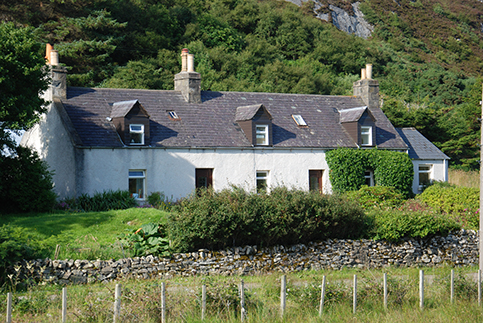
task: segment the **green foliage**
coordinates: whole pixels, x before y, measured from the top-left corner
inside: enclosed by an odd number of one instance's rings
[[[261,245],[265,246],[279,244],[287,245],[319,240],[331,237],[359,237],[364,229],[364,215],[361,209],[355,204],[341,197],[322,195],[316,192],[308,192],[297,190],[292,190],[282,187],[273,188],[270,193],[247,193],[243,189],[236,187],[216,192],[211,189],[197,191],[197,194],[183,200],[173,209],[174,213],[168,218],[168,232],[174,248],[180,251],[204,248],[214,249],[243,244]]]
[[[374,149],[367,150],[343,148],[338,149],[331,150],[326,153],[326,157],[330,170],[329,177],[334,191],[339,193],[358,190],[361,186],[365,184],[364,172],[371,169],[374,173],[374,180],[376,185],[383,186],[393,187],[405,197],[411,196],[411,191],[413,176],[413,166],[408,154],[398,152]]]
[[[143,225],[138,229],[131,233],[120,236],[121,242],[133,251],[134,256],[140,256],[153,255],[165,257],[170,255],[169,246],[169,241],[166,237],[166,234],[163,226],[159,224],[151,223]]]
[[[3,155],[2,150],[7,146],[11,148],[14,146],[11,139],[5,129],[20,130],[24,130],[30,127],[38,120],[40,113],[44,112],[44,106],[45,102],[38,95],[47,88],[46,70],[42,67],[46,64],[40,50],[40,44],[33,39],[32,34],[32,29],[18,26],[10,22],[1,22],[0,27],[0,87],[1,91],[0,100],[0,155]]]
[[[377,186],[370,187],[364,184],[358,191],[350,191],[345,193],[350,200],[355,200],[359,202],[364,209],[373,208],[392,208],[400,206],[403,203],[404,199],[403,195],[393,187]]]
[[[132,197],[128,191],[118,190],[115,191],[111,190],[101,192],[97,192],[92,196],[86,193],[78,197],[68,198],[61,202],[59,205],[62,209],[69,209],[77,211],[90,212],[96,212],[120,209],[125,209],[137,206],[136,200]]]
[[[39,242],[31,237],[29,230],[23,228],[13,227],[14,226],[4,224],[0,228],[0,285],[1,287],[7,278],[6,274],[7,270],[7,267],[12,266],[18,261],[25,259],[33,259],[36,257],[41,256],[41,248]]]
[[[55,204],[56,196],[52,189],[53,189],[52,175],[48,170],[46,163],[40,160],[36,152],[24,147],[19,146],[14,149],[12,155],[5,156],[0,155],[0,213],[11,213],[40,212],[51,211]]]
[[[391,210],[385,210],[376,209],[367,211],[368,216],[372,218],[373,226],[369,236],[377,240],[382,239],[394,241],[407,237],[418,238],[424,238],[436,235],[447,235],[449,232],[460,228],[460,225],[453,219],[449,217],[433,211],[419,211],[399,210],[395,209]]]
[[[430,186],[422,193],[418,197],[418,199],[426,203],[430,206],[447,214],[463,212],[468,209],[475,210],[479,208],[479,188],[472,188],[456,186],[450,186],[437,183]]]
[[[166,210],[170,210],[172,205],[172,204],[164,194],[163,192],[153,192],[147,196],[148,203],[152,206],[158,209]]]

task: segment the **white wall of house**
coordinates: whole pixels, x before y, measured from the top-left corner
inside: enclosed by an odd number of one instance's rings
[[[128,190],[128,170],[144,170],[146,175],[145,182],[145,190],[148,195],[152,192],[161,191],[169,198],[176,199],[187,196],[195,190],[195,168],[213,168],[213,189],[220,190],[235,185],[251,190],[256,189],[256,171],[269,171],[268,186],[277,186],[281,185],[308,190],[309,186],[309,170],[323,170],[323,189],[326,194],[331,192],[324,150],[306,149],[275,149],[271,148],[239,149],[179,149],[145,148],[138,148],[104,149],[82,149],[84,158],[83,163],[85,172],[81,175],[82,193],[90,194],[110,189],[114,190],[119,189]]]
[[[419,183],[420,165],[426,166],[430,166],[429,176],[432,181],[448,181],[448,160],[425,160],[415,159],[412,160],[414,169],[414,176],[412,190],[416,194],[421,192]]]
[[[50,104],[47,111],[36,125],[27,131],[23,136],[20,144],[24,146],[29,147],[37,151],[41,159],[47,162],[50,171],[54,171],[53,178],[55,186],[55,190],[59,198],[63,198],[76,195],[76,174],[75,151],[68,132],[65,127],[55,106]]]

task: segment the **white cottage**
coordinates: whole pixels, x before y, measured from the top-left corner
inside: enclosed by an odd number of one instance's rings
[[[330,193],[329,171],[325,158],[326,151],[340,147],[386,149],[405,152],[417,151],[417,142],[403,139],[410,137],[404,129],[398,133],[379,107],[379,82],[371,78],[371,66],[363,71],[361,80],[354,83],[354,96],[337,96],[293,94],[201,91],[201,75],[194,71],[194,57],[186,50],[182,50],[182,70],[174,77],[175,91],[155,90],[80,88],[66,86],[66,69],[58,65],[58,53],[52,50],[50,62],[53,83],[45,98],[52,102],[40,122],[24,135],[22,144],[36,149],[54,172],[55,189],[60,198],[117,189],[129,190],[136,198],[143,199],[151,192],[160,191],[170,198],[175,199],[189,195],[196,187],[209,186],[219,190],[235,185],[251,190],[261,187],[283,185],[307,190],[312,189]],[[443,164],[442,168],[434,166],[429,174],[431,179],[446,180],[447,158],[442,152],[435,160],[415,161],[416,171],[419,164],[430,165]],[[419,183],[416,177],[413,189],[417,192]]]

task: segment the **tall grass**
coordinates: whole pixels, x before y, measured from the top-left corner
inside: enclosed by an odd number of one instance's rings
[[[448,172],[448,182],[455,185],[459,186],[475,188],[479,188],[480,179],[479,178],[479,172],[477,171],[467,171],[455,169],[449,169]]]
[[[269,275],[243,277],[245,284],[247,322],[466,322],[481,322],[483,318],[483,309],[477,305],[475,282],[471,279],[466,279],[468,271],[476,271],[477,267],[455,268],[458,281],[455,304],[450,304],[448,279],[451,267],[426,268],[425,307],[422,312],[418,306],[418,268],[385,268],[389,278],[389,302],[387,311],[383,308],[382,271],[357,270],[327,271],[312,271],[287,274],[287,300],[284,319],[280,315],[280,272]],[[206,322],[240,322],[240,314],[238,286],[242,277],[205,277],[176,278],[168,280],[126,280],[104,284],[76,285],[68,286],[68,322],[108,322],[112,320],[115,283],[122,283],[122,297],[121,322],[160,322],[161,281],[166,283],[167,322],[201,322],[201,285],[207,285],[207,301]],[[29,291],[14,294],[13,318],[15,322],[46,322],[59,321],[61,313],[61,286],[36,286]],[[326,275],[328,283],[323,316],[318,318],[318,308],[322,275]],[[358,304],[356,313],[352,314],[352,276],[358,274]],[[0,295],[0,321],[5,319],[5,295]]]

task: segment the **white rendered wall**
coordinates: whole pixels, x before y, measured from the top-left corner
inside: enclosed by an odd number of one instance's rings
[[[418,192],[419,186],[419,165],[430,165],[432,166],[431,170],[430,177],[433,181],[448,181],[448,160],[412,160],[414,169],[414,174],[412,190],[416,194],[421,192]]]
[[[195,189],[195,168],[213,168],[213,186],[215,190],[220,190],[234,185],[241,186],[247,190],[254,190],[256,186],[255,176],[257,170],[269,171],[269,180],[268,185],[272,187],[281,185],[308,190],[309,186],[309,170],[324,170],[323,177],[323,183],[324,193],[330,193],[331,189],[328,177],[328,167],[325,161],[325,154],[324,150],[257,149],[170,149],[148,148],[124,148],[120,149],[83,149],[85,171],[82,175],[82,193],[92,194],[97,191],[101,192],[105,190],[128,189],[128,170],[146,170],[146,194],[161,190],[167,197],[175,200],[188,195]]]
[[[50,171],[54,171],[53,178],[54,186],[54,190],[60,198],[71,197],[76,195],[76,176],[75,151],[71,140],[62,122],[56,107],[52,104],[50,104],[46,113],[41,118],[39,122],[25,133],[22,138],[21,145],[34,149],[39,155],[41,159],[47,162]]]

